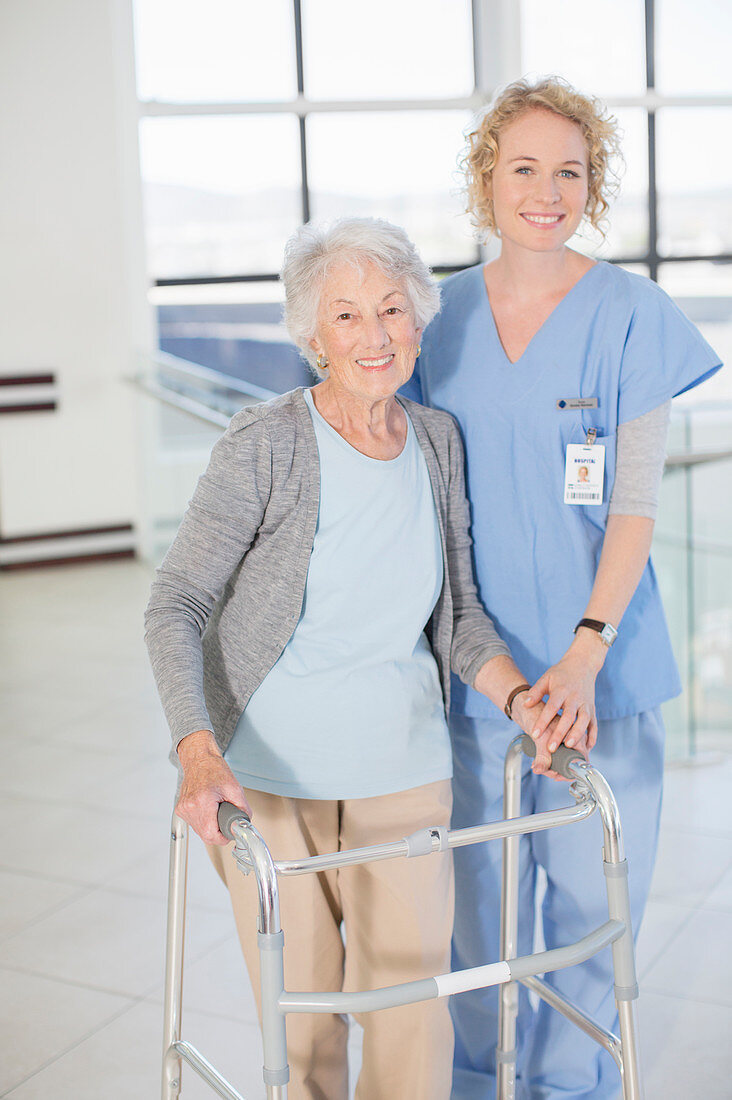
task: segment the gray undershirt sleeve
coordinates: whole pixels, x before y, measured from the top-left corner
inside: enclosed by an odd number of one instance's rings
[[[619,425],[617,431],[617,444],[615,478],[608,514],[622,514],[656,518],[660,485],[666,456],[666,444],[671,408],[671,400],[645,414]]]

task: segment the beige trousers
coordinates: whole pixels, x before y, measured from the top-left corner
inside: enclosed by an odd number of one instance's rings
[[[282,925],[285,937],[284,956],[285,988],[290,991],[355,990],[385,986],[444,973],[450,970],[450,947],[454,902],[451,852],[409,859],[404,858],[319,873],[279,879]],[[451,781],[442,781],[390,795],[341,801],[295,799],[247,790],[254,821],[276,859],[295,858],[397,840],[427,825],[450,825]],[[453,1033],[446,998],[356,1016],[364,1030],[362,1067],[356,1090],[356,1100],[449,1100],[452,1071]],[[287,1017],[288,1054],[291,1068],[290,1100],[348,1100],[347,1019],[333,1014],[292,1014]],[[209,847],[210,858],[230,891],[238,932],[260,1014],[259,959],[256,936],[258,906],[254,879],[239,872],[228,848]],[[346,947],[340,930],[344,922]]]

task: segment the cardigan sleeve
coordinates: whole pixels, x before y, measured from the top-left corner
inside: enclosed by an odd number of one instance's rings
[[[473,685],[478,672],[488,660],[500,655],[510,656],[510,650],[500,636],[478,597],[473,571],[469,505],[466,497],[463,446],[457,426],[452,420],[448,438],[449,455],[446,521],[446,537],[448,565],[453,602],[453,634],[451,650],[451,668],[464,682]]]
[[[251,545],[260,526],[271,491],[271,448],[266,423],[247,409],[237,415],[213,449],[207,469],[200,479],[177,534],[156,575],[145,617],[145,638],[158,690],[175,746],[189,733],[213,728],[204,699],[202,637],[213,609],[227,583]]]

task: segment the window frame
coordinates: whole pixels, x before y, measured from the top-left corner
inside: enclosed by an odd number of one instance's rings
[[[140,118],[195,116],[294,114],[298,120],[300,153],[300,198],[302,223],[310,220],[310,190],[308,176],[308,117],[317,113],[350,113],[462,109],[477,112],[489,102],[498,87],[516,77],[521,71],[520,8],[513,0],[472,0],[474,91],[468,96],[451,98],[327,101],[310,101],[305,94],[302,17],[301,0],[292,0],[297,88],[296,98],[289,101],[257,102],[168,103],[155,100],[139,100]],[[658,281],[659,269],[663,264],[705,261],[732,263],[732,252],[689,254],[662,253],[659,249],[656,114],[667,107],[732,107],[732,95],[669,96],[658,94],[655,85],[656,53],[655,17],[657,0],[644,0],[645,34],[646,92],[641,96],[609,97],[604,100],[610,109],[640,107],[646,111],[648,187],[647,210],[647,249],[635,256],[608,256],[611,263],[646,266],[653,281]],[[279,277],[277,272],[262,271],[257,273],[153,279],[153,285],[157,287],[273,282]],[[436,274],[450,273],[469,265],[438,265],[432,267]],[[485,250],[477,244],[474,262],[479,262]]]

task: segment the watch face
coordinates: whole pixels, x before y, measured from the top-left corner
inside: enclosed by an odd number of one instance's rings
[[[609,647],[613,644],[617,636],[617,631],[611,624],[606,623],[600,633],[600,636],[604,643]]]

